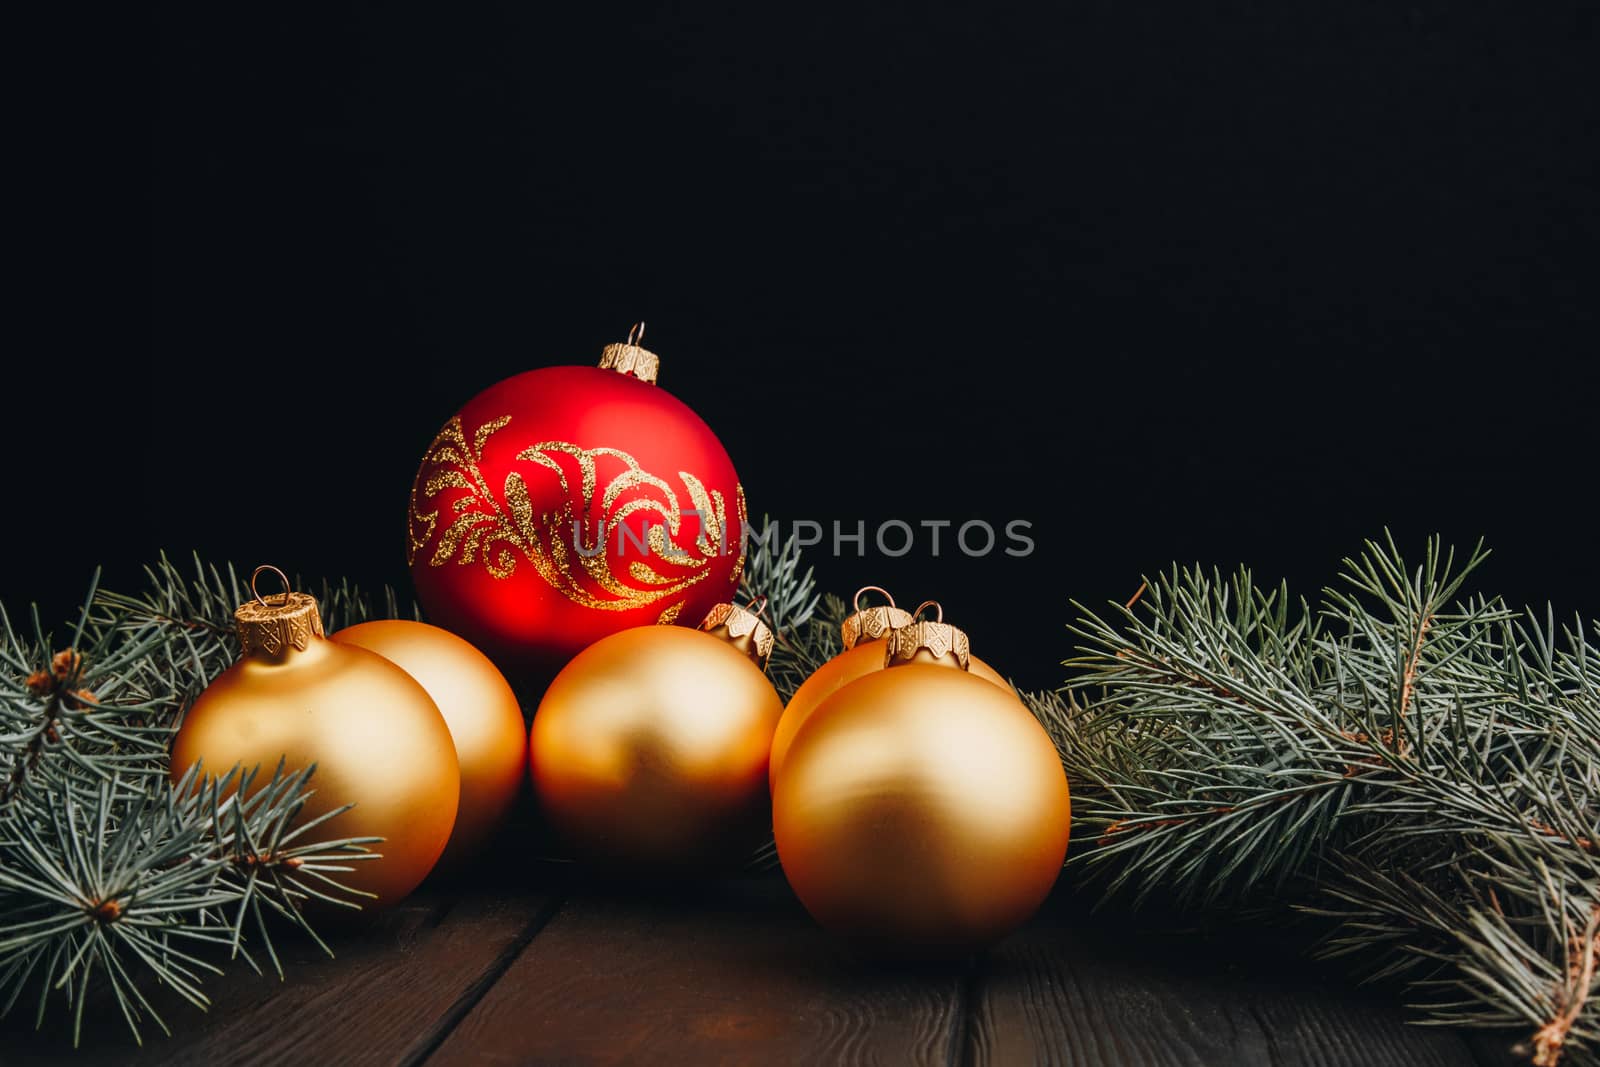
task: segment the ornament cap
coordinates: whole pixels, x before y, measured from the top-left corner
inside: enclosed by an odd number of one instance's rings
[[[271,658],[283,655],[288,648],[304,651],[313,639],[325,637],[317,601],[308,594],[292,591],[286,574],[274,566],[263,565],[256,568],[249,581],[253,598],[238,607],[234,614],[237,634],[245,656],[259,655]],[[264,597],[257,589],[257,582],[264,572],[274,573],[284,584],[283,592]]]
[[[918,662],[948,666],[967,671],[970,666],[970,649],[968,636],[963,630],[942,621],[942,606],[933,601],[926,601],[911,614],[913,621],[889,631],[885,661],[886,668]],[[923,610],[930,606],[936,609],[936,619],[931,621],[918,618]]]
[[[853,613],[841,621],[841,640],[843,649],[849,651],[862,641],[870,641],[886,637],[894,629],[908,625],[914,621],[912,614],[897,606],[892,596],[881,587],[868,585],[857,591],[853,600]],[[861,601],[863,594],[876,591],[889,602],[885,605],[863,607]]]
[[[756,664],[764,669],[773,648],[775,638],[772,629],[759,617],[767,605],[767,598],[763,595],[755,597],[746,607],[724,602],[712,608],[700,625],[700,629],[724,640],[748,655]]]
[[[656,384],[659,365],[659,356],[639,345],[644,333],[645,323],[639,322],[631,328],[627,342],[605,345],[598,365],[600,369],[608,369],[632,376],[649,384]]]

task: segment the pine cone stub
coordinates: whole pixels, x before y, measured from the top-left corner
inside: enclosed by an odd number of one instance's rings
[[[82,657],[73,649],[69,648],[55,654],[51,662],[51,669],[54,676],[57,680],[64,680],[81,669]]]
[[[115,922],[121,918],[123,913],[121,902],[114,898],[108,898],[104,900],[92,902],[85,909],[92,919],[99,923],[106,924]]]

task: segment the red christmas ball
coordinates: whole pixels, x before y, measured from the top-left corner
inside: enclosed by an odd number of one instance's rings
[[[679,621],[692,625],[734,593],[743,567],[744,494],[731,461],[715,435],[689,407],[654,384],[656,356],[631,343],[608,346],[599,368],[564,365],[514,375],[478,394],[444,425],[424,456],[410,495],[409,560],[418,595],[430,620],[467,638],[516,679],[546,677],[580,650],[602,637],[634,626]]]

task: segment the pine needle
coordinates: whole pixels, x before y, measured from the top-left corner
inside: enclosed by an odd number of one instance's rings
[[[1592,1062],[1600,1045],[1600,1002],[1594,997],[1600,889],[1600,649],[1581,620],[1559,627],[1552,616],[1462,594],[1466,581],[1487,556],[1481,545],[1461,557],[1432,538],[1413,567],[1387,535],[1344,563],[1342,578],[1314,605],[1237,573],[1179,567],[1147,580],[1133,600],[1098,613],[1077,605],[1075,675],[1060,692],[1031,695],[1027,701],[1055,739],[1072,783],[1077,834],[1067,866],[1111,898],[1166,901],[1241,913],[1286,899],[1313,929],[1318,954],[1352,961],[1365,976],[1398,983],[1422,1021],[1463,1027],[1524,1029],[1535,1063]]]

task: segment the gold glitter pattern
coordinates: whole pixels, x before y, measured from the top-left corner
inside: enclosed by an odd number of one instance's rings
[[[259,653],[274,657],[290,647],[304,652],[314,638],[324,637],[324,631],[316,600],[306,593],[290,592],[262,600],[251,600],[238,607],[234,614],[237,634],[245,655]]]
[[[741,483],[736,483],[735,489],[736,497],[736,519],[738,527],[736,534],[738,546],[738,555],[731,573],[730,583],[733,587],[738,588],[747,557],[747,541],[746,532],[748,525],[748,514],[745,493]]]
[[[709,561],[732,550],[724,496],[687,471],[677,475],[699,520],[699,533],[689,546],[680,545],[684,514],[679,495],[666,480],[644,470],[631,455],[614,448],[583,449],[568,442],[542,441],[520,451],[515,459],[556,476],[563,499],[555,510],[537,513],[522,470],[508,472],[498,497],[480,466],[488,440],[511,423],[510,415],[488,420],[468,436],[458,415],[447,423],[429,448],[412,491],[408,556],[412,563],[424,555],[430,566],[482,564],[495,579],[507,579],[525,559],[546,583],[576,603],[596,610],[631,610],[674,598],[709,575]],[[468,490],[448,503],[449,516],[442,519],[437,495],[451,488]],[[645,518],[647,532],[642,545],[634,528],[623,525],[636,516]],[[744,499],[741,485],[736,490],[737,520],[743,530]],[[690,571],[676,578],[662,572],[656,564]],[[743,544],[731,579],[737,584],[743,561]],[[620,574],[621,561],[609,557],[636,554]],[[601,538],[620,545],[614,554]]]

